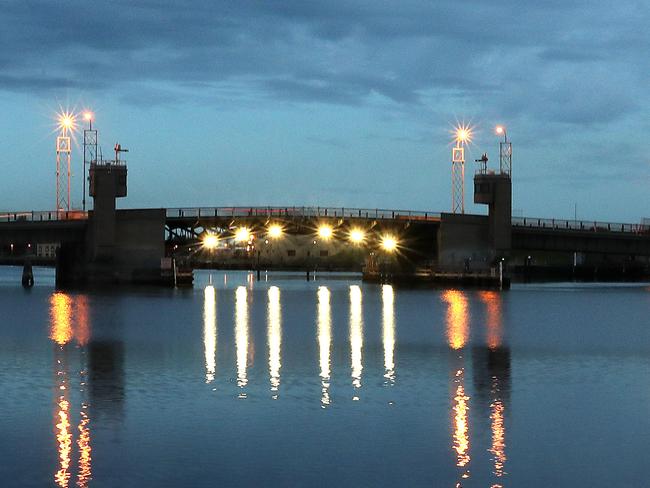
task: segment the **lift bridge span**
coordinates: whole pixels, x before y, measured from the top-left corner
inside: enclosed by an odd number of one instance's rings
[[[233,206],[227,207],[189,207],[160,209],[164,216],[165,239],[168,243],[179,242],[187,244],[199,241],[204,233],[217,229],[224,233],[239,226],[248,226],[252,233],[261,237],[265,226],[272,222],[282,223],[287,234],[313,232],[319,223],[326,222],[334,228],[334,238],[343,237],[350,227],[357,226],[367,231],[370,245],[373,237],[383,232],[391,232],[404,240],[406,249],[413,249],[426,258],[433,259],[440,243],[437,234],[454,215],[446,213],[393,209],[303,206]],[[635,259],[650,256],[650,226],[642,224],[522,217],[512,217],[512,250],[514,255],[525,254],[564,252],[587,254],[606,254]],[[82,240],[88,220],[88,212],[25,211],[0,213],[0,252],[4,256],[26,248],[35,250],[38,243],[78,242]],[[462,217],[479,225],[486,216],[464,215]],[[127,213],[141,210],[120,210]]]

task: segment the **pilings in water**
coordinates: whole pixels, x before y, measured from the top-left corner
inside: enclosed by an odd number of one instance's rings
[[[31,262],[28,260],[26,260],[23,265],[22,280],[22,286],[25,288],[29,288],[33,287],[34,283],[33,271]]]

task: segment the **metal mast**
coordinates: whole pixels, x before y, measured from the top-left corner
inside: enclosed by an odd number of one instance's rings
[[[452,213],[459,213],[464,214],[464,169],[465,163],[464,148],[458,140],[456,146],[452,148]]]
[[[505,126],[497,126],[496,131],[499,135],[503,134],[504,138],[503,142],[499,142],[499,148],[500,170],[501,174],[505,174],[512,175],[512,144],[507,138],[507,134]]]
[[[82,203],[83,211],[86,211],[86,199],[87,169],[86,171],[87,165],[91,164],[97,160],[97,145],[98,141],[97,130],[92,128],[92,123],[94,115],[90,112],[84,112],[84,119],[88,121],[89,124],[88,129],[84,129],[84,134],[83,145],[84,151],[82,184],[83,188],[83,196]]]
[[[60,135],[57,136],[56,145],[56,207],[57,215],[61,212],[66,212],[70,210],[70,188],[71,166],[71,142],[70,133],[74,127],[74,116],[68,113],[64,113],[59,116],[59,123]]]
[[[465,176],[465,163],[464,144],[471,142],[472,136],[472,128],[468,125],[461,124],[455,128],[455,145],[452,149],[452,213],[459,213],[464,214],[464,204],[465,190],[464,186]]]

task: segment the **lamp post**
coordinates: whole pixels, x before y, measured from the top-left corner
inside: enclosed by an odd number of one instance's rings
[[[70,168],[71,160],[71,135],[75,128],[75,115],[68,112],[59,113],[58,120],[58,128],[60,132],[56,140],[56,204],[57,218],[61,218],[62,212],[68,212],[70,209],[70,178],[71,172]]]
[[[94,116],[93,112],[87,111],[83,115],[84,120],[88,121],[88,129],[84,129],[84,135],[83,144],[84,152],[82,185],[83,183],[83,198],[82,203],[83,211],[86,212],[86,184],[87,182],[86,173],[87,164],[92,164],[92,162],[97,160],[97,130],[92,130],[92,123]]]
[[[464,169],[465,161],[464,146],[472,141],[472,128],[468,125],[462,125],[456,126],[454,135],[455,145],[452,149],[452,212],[464,214]]]
[[[512,175],[512,143],[508,141],[506,127],[501,125],[500,125],[495,128],[496,135],[503,135],[504,139],[499,145],[500,173],[505,174]]]

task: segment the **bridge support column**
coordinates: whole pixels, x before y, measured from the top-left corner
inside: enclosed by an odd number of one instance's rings
[[[494,258],[503,258],[509,256],[512,242],[512,194],[511,179],[509,173],[493,173],[483,172],[475,175],[474,180],[474,203],[487,204],[489,209],[488,220],[488,242],[490,249],[494,254]]]

